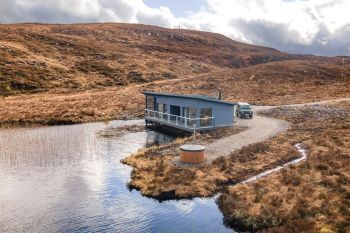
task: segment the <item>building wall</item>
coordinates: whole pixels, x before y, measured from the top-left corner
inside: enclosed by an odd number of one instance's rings
[[[221,103],[217,103],[208,101],[201,100],[197,100],[197,107],[199,112],[201,107],[202,108],[212,108],[213,117],[215,117],[215,125],[216,127],[225,126],[232,126],[233,124],[234,115],[233,114],[234,106],[232,105],[225,104]]]
[[[234,119],[234,107],[235,106],[221,103],[217,103],[203,100],[189,99],[177,97],[160,96],[156,96],[156,103],[168,104],[168,114],[170,110],[170,105],[176,105],[181,107],[181,115],[183,115],[183,111],[182,107],[188,107],[197,109],[197,118],[201,117],[200,116],[200,108],[212,108],[212,114],[215,119],[215,127],[226,126],[232,126]]]

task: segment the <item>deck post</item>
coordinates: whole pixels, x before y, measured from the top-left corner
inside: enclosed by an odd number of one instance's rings
[[[196,124],[194,124],[193,133],[193,144],[196,144]]]
[[[146,109],[148,109],[147,96],[146,94],[145,96],[145,105]]]
[[[187,118],[185,118],[185,127],[187,127]]]
[[[176,116],[176,125],[178,125],[178,116]]]

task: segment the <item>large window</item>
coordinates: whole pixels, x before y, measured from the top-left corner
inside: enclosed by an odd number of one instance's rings
[[[171,115],[180,116],[180,106],[172,105],[170,105],[170,113]]]
[[[196,125],[196,120],[189,120],[192,119],[198,118],[196,116],[196,109],[194,108],[187,107],[183,107],[183,117],[187,118],[191,118],[189,119],[182,119],[183,123],[187,126],[194,127],[195,123]]]
[[[157,103],[157,114],[156,112],[157,117],[163,119],[163,120],[167,120],[168,119],[168,115],[162,113],[167,113],[167,104],[159,103]]]
[[[165,113],[167,112],[167,104],[159,103],[158,104],[158,112]]]
[[[201,108],[200,111],[200,119],[201,117],[200,126],[202,127],[211,126],[213,125],[212,112],[212,108]]]
[[[146,109],[152,110],[156,110],[154,109],[155,107],[155,97],[153,96],[146,96]]]
[[[183,115],[184,117],[193,119],[196,118],[196,110],[195,108],[183,107]]]
[[[171,117],[170,115],[170,120],[177,124],[179,123],[180,118],[176,116],[180,116],[180,108],[181,110],[180,106],[172,105],[170,105],[170,111]]]

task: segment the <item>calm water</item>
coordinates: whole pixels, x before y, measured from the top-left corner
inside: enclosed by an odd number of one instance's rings
[[[204,199],[198,198],[191,200],[159,202],[152,199],[141,196],[138,191],[129,191],[126,185],[130,178],[131,167],[119,163],[121,159],[149,144],[172,140],[166,136],[152,132],[129,133],[121,137],[108,139],[97,137],[96,133],[103,129],[113,126],[140,123],[140,121],[116,121],[106,125],[102,123],[29,129],[13,129],[0,131],[0,232],[182,232],[231,232],[223,225],[223,217],[213,199]]]

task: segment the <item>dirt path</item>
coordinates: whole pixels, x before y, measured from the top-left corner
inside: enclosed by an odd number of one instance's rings
[[[317,105],[330,103],[334,103],[344,101],[350,101],[350,98],[341,98],[337,99],[323,101],[313,102],[297,104],[292,104],[276,106],[254,106],[254,110],[256,111],[265,110],[278,107],[295,107],[302,106]]]
[[[287,130],[291,124],[287,122],[279,119],[258,116],[256,114],[257,111],[264,110],[274,108],[280,106],[253,106],[253,110],[255,115],[252,119],[241,119],[237,118],[237,125],[240,126],[247,127],[248,129],[242,132],[216,141],[208,145],[206,151],[207,162],[211,162],[217,158],[221,156],[229,156],[233,152],[245,146],[255,143],[261,142]],[[300,104],[284,105],[281,106],[289,106],[293,107],[310,105],[323,104],[334,102],[346,101],[350,101],[350,98],[343,98],[332,100]]]

